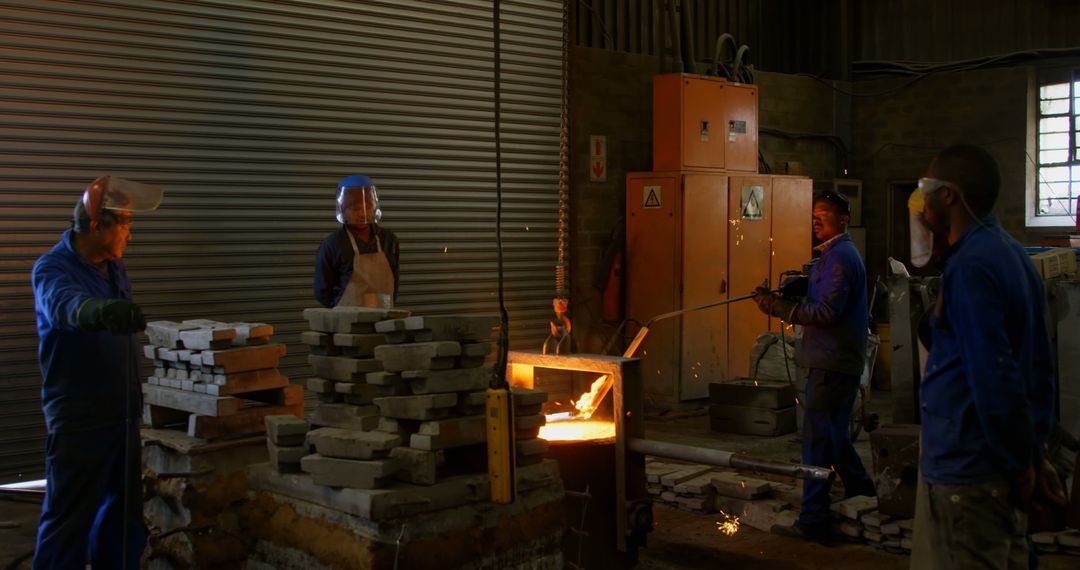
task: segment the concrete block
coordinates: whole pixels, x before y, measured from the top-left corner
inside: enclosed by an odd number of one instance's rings
[[[332,346],[332,334],[315,331],[302,331],[300,337],[300,342],[310,347],[322,347],[324,348]]]
[[[462,343],[462,357],[473,357],[486,358],[491,352],[494,346],[490,343]]]
[[[482,367],[487,361],[485,357],[469,357],[461,356],[456,359],[456,367],[459,368],[469,369]]]
[[[431,331],[413,331],[399,330],[395,331],[382,333],[385,337],[388,344],[404,344],[420,342],[429,342],[433,340],[433,336]]]
[[[252,346],[232,348],[223,350],[210,350],[201,352],[202,365],[214,367],[216,372],[219,367],[226,374],[264,369],[277,368],[280,358],[286,354],[286,345],[278,343],[259,346]]]
[[[391,333],[405,330],[405,319],[389,319],[391,320],[386,320],[375,323],[375,331],[379,333]]]
[[[913,532],[914,524],[914,520],[909,518],[895,521],[899,528],[904,532],[908,533]]]
[[[198,350],[221,349],[231,346],[237,335],[235,329],[227,328],[197,328],[180,331],[180,338],[185,349]]]
[[[876,497],[856,496],[838,502],[831,505],[830,509],[834,512],[848,519],[855,521],[860,520],[861,515],[877,510],[878,504]]]
[[[784,510],[775,514],[772,525],[764,531],[768,532],[779,532],[774,529],[789,529],[794,526],[798,518],[798,512],[794,510]]]
[[[381,414],[388,417],[405,419],[424,420],[439,419],[449,415],[449,408],[456,404],[458,398],[456,394],[430,394],[426,395],[374,398],[374,404],[379,407]]]
[[[316,375],[330,380],[343,382],[358,381],[363,381],[367,373],[381,371],[383,366],[378,360],[370,359],[358,359],[343,357],[324,356],[309,354],[308,361]]]
[[[903,550],[910,552],[913,548],[913,539],[904,537],[900,541],[900,545]]]
[[[530,406],[541,405],[548,401],[548,395],[546,391],[521,388],[512,388],[513,401],[516,411]]]
[[[882,542],[884,539],[884,535],[878,531],[868,529],[864,529],[862,533],[862,538],[869,542],[878,543]]]
[[[546,453],[549,445],[547,441],[543,439],[536,438],[536,439],[516,441],[515,445],[516,449],[516,454],[520,456],[538,455],[542,455]]]
[[[667,488],[673,488],[680,483],[711,471],[713,467],[698,465],[686,465],[681,469],[664,475],[660,477],[660,481],[663,486]]]
[[[706,473],[674,485],[674,492],[681,494],[710,495],[714,494],[716,490],[712,483],[714,475],[713,473]]]
[[[409,380],[413,394],[420,394],[454,392],[472,392],[485,389],[490,383],[492,374],[491,368],[474,368],[470,369],[457,369],[437,371],[427,370],[410,370],[401,372],[402,378]]]
[[[170,388],[157,385],[143,384],[144,403],[209,416],[222,416],[234,414],[240,409],[241,401],[229,396],[221,397]]]
[[[263,344],[267,344],[274,332],[273,326],[265,323],[248,323],[239,322],[235,323],[227,323],[224,325],[236,331],[236,336],[233,340],[233,345],[237,346]]]
[[[290,414],[296,416],[303,416],[302,388],[297,386],[283,389],[287,391],[294,387],[299,395],[298,402],[281,405],[274,405],[251,407],[244,408],[232,415],[216,417],[195,414],[191,414],[188,419],[187,435],[195,438],[212,439],[261,434],[265,432],[264,417],[271,415],[277,415]]]
[[[1074,529],[1069,529],[1059,533],[1057,536],[1057,543],[1063,546],[1071,548],[1080,548],[1080,530]]]
[[[263,418],[266,434],[269,441],[278,445],[300,445],[289,443],[295,439],[287,439],[285,438],[305,437],[309,427],[307,422],[301,418],[291,415],[268,415]]]
[[[903,532],[898,523],[894,522],[885,523],[880,526],[880,530],[883,534],[892,537],[902,536]]]
[[[670,464],[657,461],[646,463],[646,478],[648,483],[660,485],[661,476],[684,469],[688,466],[684,464]]]
[[[304,456],[301,462],[301,467],[304,472],[311,474],[314,484],[336,487],[344,487],[360,489],[375,489],[385,487],[390,481],[392,476],[398,471],[399,465],[397,461],[391,458],[366,461],[324,457],[318,454]]]
[[[372,358],[376,347],[387,343],[385,335],[379,334],[359,334],[337,333],[332,335],[332,344],[346,351],[348,355],[360,358]]]
[[[499,317],[494,315],[482,316],[470,316],[460,315],[456,316],[438,316],[410,317],[404,320],[406,330],[430,330],[434,340],[479,341],[488,339],[493,336],[493,328],[499,324]]]
[[[425,450],[436,450],[484,443],[486,439],[486,421],[483,415],[455,418],[433,421],[426,421],[420,424],[419,431],[410,437],[410,447]]]
[[[335,392],[326,392],[324,393],[315,393],[316,400],[321,403],[337,403],[344,402],[344,398],[342,395]]]
[[[203,366],[203,360],[202,353],[200,352],[198,353],[192,353],[191,358],[189,362],[192,367],[199,367]]]
[[[845,520],[840,523],[839,528],[840,535],[841,534],[848,537],[857,539],[862,538],[863,528],[859,523],[851,520]]]
[[[187,330],[193,329],[198,327],[191,325],[184,325],[170,321],[152,321],[147,323],[146,333],[151,344],[170,349],[181,348],[183,345],[181,341],[180,332]]]
[[[159,347],[157,350],[158,359],[162,360],[168,363],[175,363],[179,361],[178,355],[176,350],[162,347]],[[165,366],[169,366],[168,364]]]
[[[200,382],[193,382],[193,391],[204,394],[208,393],[208,385]],[[220,395],[215,392],[213,395]],[[216,385],[212,387],[217,388]]]
[[[714,505],[715,509],[729,515],[739,516],[740,523],[765,532],[770,532],[774,525],[779,524],[784,525],[788,516],[781,513],[791,513],[788,503],[772,499],[746,500],[716,494],[714,498]]]
[[[330,309],[320,307],[304,309],[303,316],[308,322],[311,329],[321,332],[370,334],[374,332],[374,323],[391,318],[396,315],[407,314],[408,311],[375,309],[362,307],[337,307]]]
[[[406,383],[399,372],[394,372],[378,371],[380,372],[370,372],[365,375],[365,380],[367,383],[379,386],[406,385]]]
[[[474,415],[484,413],[486,404],[486,390],[468,393],[460,393],[458,403],[452,410],[452,415],[462,416],[469,415]]]
[[[309,454],[307,447],[303,445],[295,446],[279,446],[268,440],[267,444],[270,463],[274,464],[289,463],[300,463],[302,457]]]
[[[774,498],[785,501],[794,505],[801,505],[802,497],[802,486],[801,482],[792,485],[776,482],[770,482],[771,494]]]
[[[889,522],[893,519],[889,515],[883,514],[878,511],[872,511],[861,516],[860,521],[863,525],[872,528],[879,528],[884,524]]]
[[[331,427],[364,431],[369,431],[376,428],[379,420],[378,409],[374,406],[359,406],[347,404],[338,404],[326,403],[317,406],[311,416],[310,421],[313,426]]]
[[[148,344],[143,346],[143,353],[145,358],[153,360],[157,359],[157,346]]]
[[[713,382],[709,384],[710,401],[715,404],[773,409],[780,409],[795,405],[795,390],[787,381],[761,380],[753,378],[739,378],[723,382]]]
[[[397,435],[402,438],[402,441],[408,441],[411,435],[418,432],[422,422],[417,420],[408,420],[384,417],[380,417],[376,428],[376,431]]]
[[[449,341],[438,342],[419,343],[395,345],[382,345],[374,349],[375,358],[382,362],[384,370],[391,371],[424,370],[436,369],[445,367],[446,357],[460,356],[461,348],[460,343]],[[454,362],[450,360],[450,367]]]
[[[335,393],[335,382],[323,378],[311,377],[306,380],[306,390],[319,394],[330,393]]]
[[[158,385],[159,383],[159,378],[155,376],[150,376],[152,377],[148,377],[147,382],[152,385]]]
[[[368,405],[372,404],[373,398],[378,397],[378,386],[361,383],[353,383],[341,382],[336,384],[334,388],[337,393],[345,396],[349,403],[356,405]]]
[[[405,447],[398,447],[390,450],[390,457],[398,462],[400,468],[394,477],[398,480],[420,485],[432,485],[436,483],[445,460],[445,454],[441,451],[430,451]]]
[[[332,457],[348,459],[368,459],[384,457],[388,454],[390,449],[403,445],[402,438],[393,434],[376,431],[359,431],[327,427],[310,431],[307,435],[308,444],[314,446],[320,455],[327,457]]]
[[[704,497],[698,497],[676,496],[675,501],[678,508],[689,511],[703,513],[709,511],[712,507],[711,501]]]
[[[281,374],[277,368],[216,375],[205,375],[199,372],[199,378],[208,377],[209,381],[201,380],[205,383],[214,384],[208,392],[219,395],[242,394],[289,386],[289,378]]]
[[[713,486],[718,493],[726,496],[747,499],[755,499],[768,495],[771,490],[771,482],[744,476],[734,472],[722,472],[714,474],[711,479]]]

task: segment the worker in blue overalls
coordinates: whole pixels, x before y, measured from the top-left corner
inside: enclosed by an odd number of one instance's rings
[[[336,201],[336,217],[341,227],[326,237],[318,249],[313,284],[314,297],[325,307],[346,306],[360,306],[376,308],[392,308],[398,293],[400,251],[396,234],[378,224],[382,215],[375,186],[371,179],[362,175],[352,175],[342,180],[338,185]]]
[[[93,568],[137,568],[147,538],[142,516],[138,420],[142,401],[137,368],[138,340],[134,334],[146,328],[141,308],[132,301],[132,286],[121,258],[131,236],[132,212],[156,210],[163,194],[162,188],[105,176],[91,183],[76,204],[72,225],[53,248],[36,261],[32,274],[38,332],[40,338],[39,357],[43,377],[42,400],[47,427],[46,466],[47,487],[39,527],[33,569],[83,569],[89,561]]]
[[[810,271],[806,300],[798,302],[778,296],[766,288],[758,288],[755,300],[763,312],[804,327],[796,352],[796,362],[800,367],[808,369],[802,437],[802,459],[805,464],[835,469],[843,482],[846,496],[876,496],[876,490],[852,444],[849,433],[849,422],[866,360],[868,332],[867,285],[864,265],[856,247],[846,231],[851,212],[848,200],[842,194],[827,192],[815,197],[812,215],[813,233],[819,244],[814,248],[821,255]],[[830,482],[805,480],[800,517],[792,530],[798,536],[817,541],[827,541],[831,532]]]

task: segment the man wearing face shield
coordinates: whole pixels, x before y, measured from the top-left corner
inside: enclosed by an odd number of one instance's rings
[[[378,225],[382,215],[374,183],[366,176],[354,175],[341,180],[337,190],[337,220],[343,226],[325,238],[318,249],[313,289],[315,298],[325,307],[346,306],[360,306],[378,308],[391,308],[395,302],[398,290],[400,253],[398,241],[394,233]]]
[[[43,381],[42,400],[48,433],[46,453],[47,488],[40,521],[33,568],[84,568],[88,562],[95,568],[137,568],[147,538],[142,516],[138,420],[142,406],[137,366],[140,349],[135,333],[146,328],[141,308],[132,301],[132,284],[121,259],[131,234],[133,212],[155,210],[164,195],[161,188],[106,176],[91,182],[75,205],[72,226],[52,249],[37,260],[32,275]]]
[[[1042,281],[1022,246],[1002,230],[992,212],[1001,185],[997,161],[982,148],[962,145],[945,149],[933,159],[912,203],[922,203],[921,219],[932,234],[947,238],[941,289],[930,319],[931,346],[919,393],[922,424],[922,440],[912,568],[1029,568],[1026,509],[1037,486],[1051,499],[1064,501],[1059,482],[1049,478],[1043,452],[1051,427],[1056,389],[1045,319],[1045,297]],[[914,233],[923,245],[912,249],[929,261],[931,235]]]
[[[806,298],[801,303],[779,296],[763,286],[756,291],[755,300],[762,311],[790,323],[803,325],[803,334],[795,351],[798,366],[808,368],[802,437],[802,461],[807,464],[835,469],[843,482],[846,496],[876,496],[876,490],[853,447],[849,433],[850,416],[865,364],[868,332],[867,288],[864,265],[851,237],[845,232],[851,214],[848,200],[841,194],[827,192],[816,197],[813,207],[813,233],[820,244],[814,248],[821,254],[810,270]],[[802,508],[793,532],[804,538],[826,542],[831,534],[830,483],[806,480],[804,484]]]

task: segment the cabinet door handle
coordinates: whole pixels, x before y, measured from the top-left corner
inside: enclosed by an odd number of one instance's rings
[[[726,280],[721,280],[720,287],[720,294],[726,294],[727,292],[727,284]]]

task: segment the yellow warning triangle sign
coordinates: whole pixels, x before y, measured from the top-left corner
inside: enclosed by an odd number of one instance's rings
[[[644,208],[661,208],[661,203],[659,198],[657,195],[655,188],[650,188],[644,202]]]
[[[747,197],[747,199],[743,206],[742,215],[743,218],[752,219],[762,218],[762,208],[759,200],[760,196],[757,192],[751,191]]]

